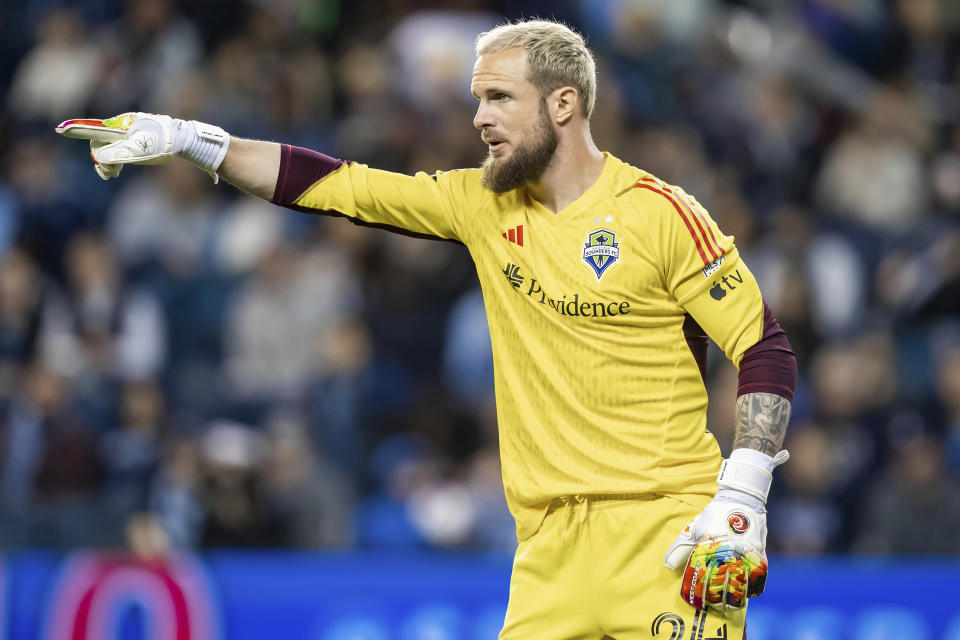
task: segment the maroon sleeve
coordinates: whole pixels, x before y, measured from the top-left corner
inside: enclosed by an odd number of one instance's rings
[[[764,301],[764,329],[762,339],[746,351],[741,360],[739,374],[738,397],[747,393],[763,392],[779,395],[792,402],[797,379],[797,367],[795,355],[784,331],[774,316],[768,305]]]
[[[272,202],[282,206],[289,206],[299,198],[311,185],[343,165],[344,161],[304,148],[283,144],[281,148],[281,157],[279,173]]]

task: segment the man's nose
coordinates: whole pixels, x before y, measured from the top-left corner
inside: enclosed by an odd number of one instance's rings
[[[490,109],[483,101],[479,105],[473,121],[474,127],[481,131],[485,127],[493,126],[495,122]]]

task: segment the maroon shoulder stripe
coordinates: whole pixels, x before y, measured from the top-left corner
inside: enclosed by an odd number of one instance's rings
[[[671,196],[652,185],[641,183],[637,183],[634,187],[647,189],[664,197],[670,202],[683,221],[694,241],[696,247],[705,265],[709,264],[713,261],[708,258],[701,244],[700,238],[681,208]]]

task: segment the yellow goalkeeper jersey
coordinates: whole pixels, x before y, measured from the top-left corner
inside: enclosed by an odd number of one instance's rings
[[[505,493],[521,541],[537,530],[551,499],[566,495],[645,493],[714,495],[721,455],[706,425],[707,396],[700,367],[705,354],[704,330],[734,363],[763,336],[763,304],[757,283],[740,258],[731,237],[724,235],[694,198],[607,153],[601,177],[577,200],[556,214],[533,199],[524,187],[498,196],[481,186],[481,170],[463,170],[408,176],[345,163],[316,181],[287,205],[298,209],[339,213],[364,223],[388,226],[464,243],[474,260],[482,288],[493,347],[496,398]]]

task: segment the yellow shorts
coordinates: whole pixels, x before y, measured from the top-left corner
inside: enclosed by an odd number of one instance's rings
[[[703,497],[689,503],[670,496],[646,494],[630,496],[574,496],[553,501],[539,530],[518,546],[514,561],[507,612],[500,640],[651,640],[744,640],[744,610],[726,616],[711,609],[700,613],[680,598],[683,568],[672,571],[663,566],[663,556],[679,532],[709,501]]]

